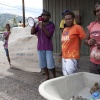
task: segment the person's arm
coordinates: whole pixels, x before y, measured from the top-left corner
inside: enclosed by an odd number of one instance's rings
[[[58,57],[58,62],[61,63],[62,59],[62,50]]]
[[[32,26],[31,31],[32,36],[34,33],[35,35],[35,26],[36,25]]]
[[[41,27],[48,38],[49,36],[50,38],[50,34],[48,30],[42,25],[42,27]]]
[[[90,33],[88,29],[87,34],[85,39],[85,43],[88,47],[89,46],[95,45],[96,41],[96,40],[91,38],[90,40]]]
[[[9,31],[7,31],[8,34],[3,33],[5,34],[3,35],[5,40],[7,40],[8,39],[11,32]]]
[[[62,56],[62,50],[61,53],[60,52],[59,56]]]
[[[58,58],[58,62],[61,63],[62,59],[62,53],[60,53]]]
[[[42,29],[48,38],[51,38],[54,32],[55,27],[54,24],[51,24],[50,28],[47,30],[44,25],[43,23],[39,23],[40,28]]]

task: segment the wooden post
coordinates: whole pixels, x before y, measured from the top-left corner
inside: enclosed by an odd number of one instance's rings
[[[25,9],[24,0],[22,0],[22,5],[23,17],[23,27],[25,27]]]

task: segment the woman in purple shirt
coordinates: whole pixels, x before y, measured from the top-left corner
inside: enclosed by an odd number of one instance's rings
[[[10,61],[10,60],[8,48],[8,42],[9,36],[11,32],[10,29],[10,25],[8,24],[6,24],[6,27],[7,31],[3,33],[3,36],[5,40],[4,45],[4,47],[8,61],[11,66]]]
[[[52,17],[51,16],[50,12],[46,11],[44,11],[41,15],[43,19],[43,21],[38,23],[38,24],[33,26],[31,29],[31,34],[36,34],[38,38],[38,44],[37,49],[38,49],[39,65],[41,69],[43,69],[46,75],[46,79],[44,80],[48,80],[50,78],[49,75],[49,69],[52,73],[54,79],[56,77],[55,70],[55,66],[53,56],[53,49],[52,38],[55,28],[54,24],[48,20]]]

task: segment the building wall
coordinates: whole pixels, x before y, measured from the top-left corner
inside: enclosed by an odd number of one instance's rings
[[[61,42],[60,44],[61,33],[59,29],[59,24],[62,18],[62,17],[61,13],[65,10],[68,9],[72,11],[79,10],[80,10],[80,14],[82,18],[82,26],[85,30],[86,32],[87,28],[86,28],[88,24],[92,21],[94,21],[95,17],[93,14],[94,4],[99,0],[43,0],[43,5],[44,9],[45,9],[51,12],[52,17],[51,19],[54,23],[56,27],[54,36],[53,37],[53,43],[54,49],[54,53],[59,53],[61,49]],[[85,45],[83,41],[82,40],[81,55],[89,55],[89,48]]]

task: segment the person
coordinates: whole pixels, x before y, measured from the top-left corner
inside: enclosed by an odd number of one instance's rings
[[[59,28],[61,32],[61,34],[66,26],[67,28],[66,22],[65,24],[65,19],[64,18],[61,20]],[[61,63],[62,58],[61,54],[62,56],[62,50],[58,56],[58,62]],[[71,10],[64,10],[66,11],[62,12],[62,17],[64,17],[65,14]]]
[[[60,27],[61,32],[63,32],[63,29],[68,26],[66,25],[65,20],[65,19],[63,18],[60,23],[59,29]],[[64,10],[66,11],[62,12],[62,17],[64,17],[64,15],[68,12],[70,11],[68,10]]]
[[[78,14],[76,14],[74,20],[74,24],[82,25],[81,24],[81,16]],[[61,32],[61,34],[66,26],[67,28],[66,22],[65,24],[65,19],[64,18],[61,20],[60,25],[59,27]],[[66,11],[62,12],[62,16],[64,17],[66,14],[67,13],[71,11],[69,10],[64,10]],[[62,53],[60,51],[60,55],[58,57],[58,62],[61,63],[61,60],[62,56],[61,58]]]
[[[74,24],[74,20],[75,16],[73,12],[69,11],[71,12],[66,13],[65,16],[65,22],[67,26],[66,29],[65,27],[61,36],[62,48],[62,69],[63,75],[67,75],[72,74],[77,72],[78,60],[80,57],[80,52],[81,40],[85,38],[86,35],[84,30],[80,25]]]
[[[99,51],[100,54],[100,1],[96,3],[95,6],[94,14],[97,18],[98,19],[90,23],[87,27],[88,30],[87,31],[86,39],[85,40],[85,44],[90,47],[90,68],[90,72],[96,74],[100,74],[100,59],[96,59],[96,57],[91,56],[91,54],[92,54],[94,50],[95,53],[94,49],[97,48]]]
[[[6,30],[3,34],[4,40],[5,40],[4,43],[4,47],[8,61],[11,66],[10,60],[8,48],[8,44],[9,36],[11,33],[10,28],[10,24],[6,24],[5,28],[6,26]]]
[[[63,29],[68,26],[66,25],[65,21],[64,17],[61,21],[60,24],[59,29],[60,27],[61,32],[63,32]],[[63,18],[64,16],[67,15],[65,14],[71,10],[64,10],[62,13]],[[74,20],[74,24],[76,24],[75,18]]]
[[[20,21],[19,20],[18,27],[23,27],[23,23]]]
[[[43,19],[42,23],[40,22],[32,27],[31,29],[31,33],[32,35],[37,34],[38,40],[38,44],[37,48],[38,50],[39,64],[40,68],[44,70],[46,78],[45,80],[51,79],[50,78],[49,73],[49,69],[52,73],[54,79],[56,76],[55,70],[55,66],[53,56],[53,49],[52,38],[55,28],[55,24],[54,26],[53,22],[49,21],[51,17],[51,16],[50,12],[46,11],[45,11],[41,14]]]

